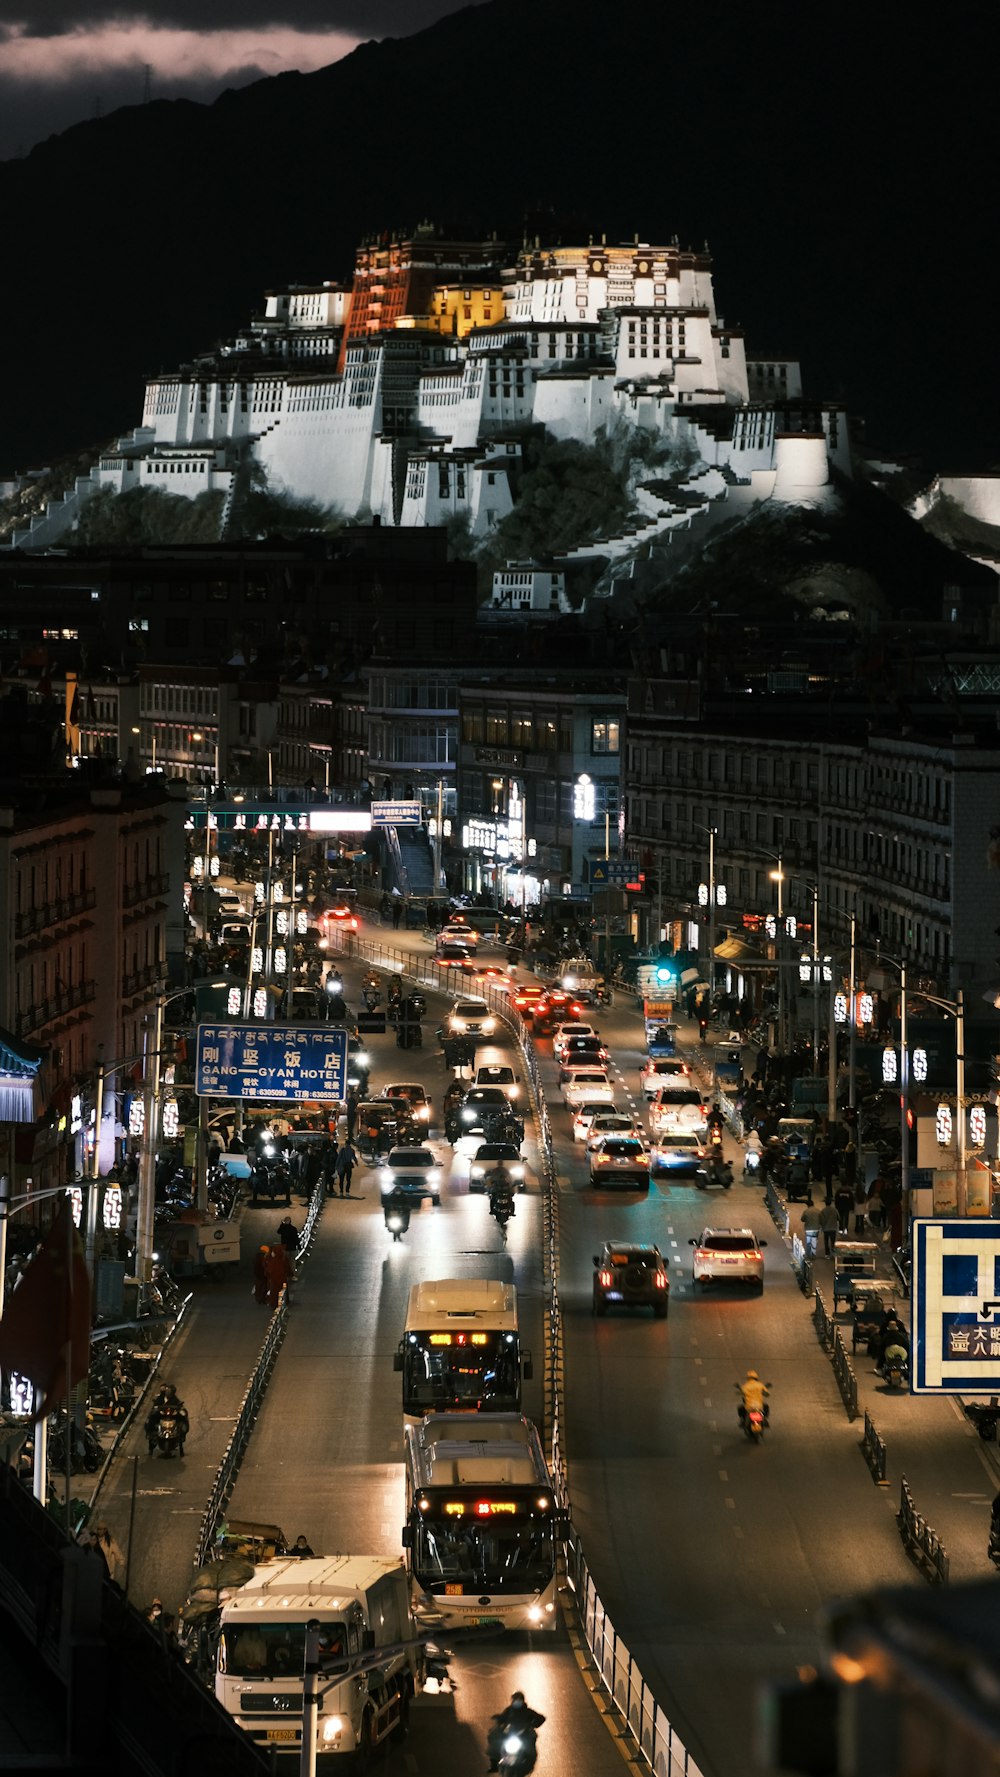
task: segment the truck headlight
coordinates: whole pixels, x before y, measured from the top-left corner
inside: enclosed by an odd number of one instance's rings
[[[324,1744],[330,1744],[342,1734],[344,1724],[341,1716],[333,1715],[324,1718],[322,1726],[322,1739]]]

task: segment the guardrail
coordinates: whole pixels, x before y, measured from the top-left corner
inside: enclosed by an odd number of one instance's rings
[[[140,1408],[144,1406],[164,1357],[183,1320],[192,1298],[190,1293],[184,1300],[165,1338],[155,1361],[151,1366],[141,1389],[136,1395],[131,1408],[120,1424],[96,1479],[90,1501],[90,1515],[92,1516],[112,1462],[118,1453],[124,1439],[136,1422]]]
[[[898,1529],[907,1552],[931,1583],[944,1584],[948,1583],[950,1562],[940,1538],[914,1506],[912,1495],[904,1474],[901,1478],[900,1505],[896,1515]]]
[[[864,1432],[862,1442],[862,1452],[875,1482],[881,1486],[887,1485],[887,1446],[877,1431],[867,1410],[864,1417]]]
[[[813,1321],[819,1337],[825,1348],[829,1350],[832,1345],[835,1331],[835,1324],[826,1307],[825,1301],[818,1287],[814,1291]]]
[[[858,1415],[857,1379],[839,1327],[835,1327],[833,1337],[832,1348],[830,1353],[833,1370],[847,1411],[849,1420],[853,1421]]]
[[[792,1268],[803,1294],[808,1296],[812,1289],[812,1257],[799,1234],[795,1233],[792,1238],[791,1249],[791,1260]]]
[[[570,1523],[566,1540],[566,1579],[576,1597],[582,1630],[599,1678],[618,1709],[640,1756],[659,1777],[701,1777],[701,1772],[646,1683],[639,1668],[615,1630],[594,1588],[578,1536]],[[547,1286],[543,1388],[551,1472],[561,1508],[570,1512],[569,1480],[564,1437],[564,1349],[559,1290],[559,1203],[550,1121],[535,1051],[525,1024],[505,996],[488,986],[483,996],[519,1044],[534,1111],[541,1158],[544,1268]],[[411,956],[383,951],[382,947],[348,934],[336,934],[338,949],[384,967],[393,967],[444,992],[461,995],[461,987],[450,972],[428,962],[413,969]]]
[[[788,1208],[785,1202],[779,1198],[773,1181],[769,1178],[765,1187],[764,1196],[764,1202],[776,1226],[784,1237],[788,1236],[790,1219]]]
[[[262,1347],[239,1408],[231,1437],[216,1474],[201,1522],[194,1563],[196,1568],[205,1564],[216,1541],[220,1521],[230,1498],[270,1379],[271,1371],[285,1334],[290,1302],[289,1291],[285,1288],[270,1319]],[[314,1189],[297,1251],[297,1262],[300,1267],[308,1256],[317,1222],[325,1200],[324,1185],[321,1179]]]

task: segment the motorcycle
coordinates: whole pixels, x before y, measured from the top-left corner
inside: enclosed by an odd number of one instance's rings
[[[362,991],[362,996],[368,1013],[374,1012],[380,1002],[381,996],[378,987],[370,983],[366,983]]]
[[[537,1739],[533,1730],[520,1729],[516,1731],[504,1731],[497,1770],[505,1777],[526,1777],[534,1768],[537,1756]]]
[[[748,1407],[741,1401],[738,1411],[739,1422],[744,1433],[750,1443],[761,1443],[769,1424],[769,1404],[765,1401],[761,1407]]]
[[[746,1148],[744,1159],[744,1176],[757,1178],[760,1176],[761,1154],[760,1149]]]
[[[883,1377],[891,1388],[902,1388],[908,1379],[908,1353],[905,1347],[900,1345],[890,1345],[884,1353],[880,1367]]]
[[[409,1204],[395,1200],[390,1196],[383,1205],[384,1211],[385,1228],[392,1234],[394,1243],[400,1241],[403,1234],[408,1231],[411,1213]]]
[[[711,1158],[707,1165],[698,1168],[695,1177],[695,1182],[698,1189],[703,1190],[716,1186],[728,1191],[733,1186],[733,1171],[730,1161],[717,1158]]]
[[[155,1435],[154,1452],[168,1458],[176,1454],[183,1456],[183,1442],[180,1415],[173,1409],[162,1409],[159,1414]]]
[[[976,1402],[967,1403],[964,1408],[964,1412],[974,1425],[981,1440],[985,1442],[996,1442],[998,1423],[1000,1419],[1000,1405],[994,1400],[987,1404]]]
[[[708,1133],[708,1144],[710,1151],[714,1154],[721,1154],[723,1150],[723,1134],[721,1125],[714,1123],[709,1126]]]

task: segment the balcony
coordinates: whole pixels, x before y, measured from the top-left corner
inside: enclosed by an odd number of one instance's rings
[[[156,874],[132,883],[126,883],[122,894],[123,906],[128,909],[141,901],[155,898],[167,894],[169,886],[169,877],[167,873]]]
[[[18,1014],[16,1022],[18,1035],[22,1036],[41,1031],[46,1026],[80,1006],[94,1000],[96,993],[96,982],[90,980],[63,987],[43,1001]]]
[[[77,915],[94,907],[96,902],[96,889],[82,889],[73,894],[17,914],[15,918],[15,938],[22,938],[53,925],[66,921]]]
[[[122,999],[129,999],[149,989],[158,989],[164,974],[164,963],[155,961],[123,977],[122,982]]]

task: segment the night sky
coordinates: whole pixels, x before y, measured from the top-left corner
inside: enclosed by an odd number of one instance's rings
[[[121,0],[90,0],[83,5],[51,0],[0,0],[0,160],[16,156],[50,135],[96,115],[141,102],[147,91],[154,98],[183,97],[208,102],[225,89],[289,69],[308,72],[335,62],[365,40],[409,35],[476,0],[281,0],[160,0],[146,8]]]

